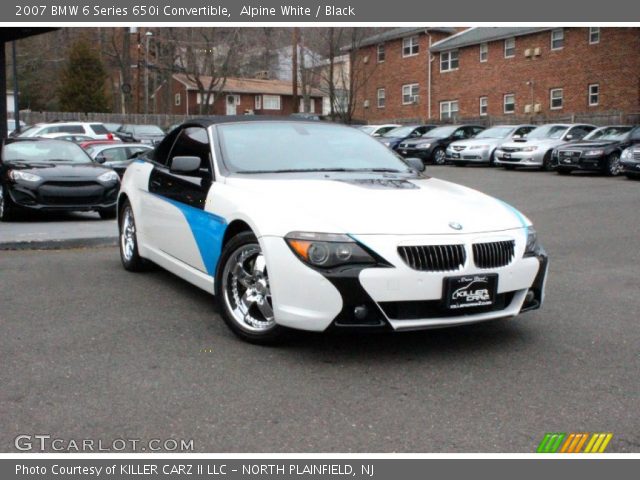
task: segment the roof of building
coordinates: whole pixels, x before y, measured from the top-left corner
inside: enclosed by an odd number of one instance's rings
[[[388,41],[406,37],[412,35],[426,32],[427,31],[435,31],[450,34],[457,32],[455,28],[445,27],[401,27],[389,30],[364,38],[360,44],[361,47],[382,43]],[[348,50],[347,46],[344,50]]]
[[[482,43],[537,33],[541,31],[549,30],[552,28],[530,27],[473,27],[434,43],[431,48],[431,51],[435,52],[479,44]]]
[[[229,93],[267,94],[280,95],[287,95],[291,96],[293,91],[291,81],[244,78],[227,77],[224,86],[223,91]],[[184,85],[190,90],[198,90],[197,83],[185,74],[176,74],[172,77]],[[208,85],[212,78],[208,76],[199,76],[200,80],[204,85]],[[318,89],[311,89],[311,96],[318,97],[324,96]]]

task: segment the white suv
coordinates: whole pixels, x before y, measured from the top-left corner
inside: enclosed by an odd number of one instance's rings
[[[62,133],[84,135],[97,140],[113,140],[114,136],[106,128],[102,123],[96,122],[58,122],[54,123],[39,123],[22,130],[19,137],[38,137],[49,134]]]

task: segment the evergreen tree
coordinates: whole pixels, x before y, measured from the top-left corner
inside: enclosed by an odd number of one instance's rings
[[[91,48],[87,41],[80,40],[72,45],[69,51],[69,56],[66,66],[61,74],[59,91],[58,95],[61,110],[72,112],[105,112],[109,110],[109,103],[105,91],[105,81],[107,74],[104,66],[96,50]]]

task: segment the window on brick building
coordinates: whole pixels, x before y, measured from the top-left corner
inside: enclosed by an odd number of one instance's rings
[[[600,28],[598,27],[590,27],[589,30],[589,44],[598,44],[600,41]]]
[[[599,84],[590,84],[588,88],[588,96],[589,106],[598,106],[599,104],[599,95],[600,93],[599,88]]]
[[[386,93],[385,88],[378,88],[377,91],[377,107],[380,108],[385,108],[386,98]]]
[[[180,106],[181,104],[181,95],[180,93],[176,93],[174,97],[174,102],[175,106]]]
[[[412,36],[403,39],[403,57],[407,57],[417,55],[419,52],[419,36]]]
[[[564,29],[560,28],[559,29],[555,29],[551,31],[551,50],[557,50],[564,48]]]
[[[417,103],[419,92],[419,84],[408,84],[402,86],[402,99],[403,105],[412,104]]]
[[[197,93],[197,94],[196,102],[199,106],[202,102],[203,97],[201,93]],[[208,104],[211,105],[213,104],[214,99],[214,95],[212,92],[209,96],[208,100]],[[206,97],[206,96],[207,95],[203,96]]]
[[[377,47],[377,62],[380,63],[381,63],[385,61],[385,45],[383,44],[379,44]]]
[[[504,44],[504,57],[507,58],[511,58],[515,56],[516,50],[516,42],[515,38],[511,38],[505,39]]]
[[[263,95],[263,110],[281,110],[281,97],[278,95]]]
[[[449,119],[453,119],[457,116],[459,109],[459,105],[457,100],[452,101],[446,101],[440,102],[440,120]]]
[[[555,110],[563,108],[563,88],[550,89],[550,109]]]
[[[484,96],[479,98],[479,115],[482,116],[486,116],[488,112],[488,97]]]
[[[506,114],[510,114],[515,113],[515,94],[506,94],[504,95],[503,106],[503,112]]]
[[[262,108],[262,99],[261,95],[255,95],[254,100],[254,109],[257,110],[261,110]]]
[[[486,43],[481,43],[479,48],[480,54],[480,62],[487,62],[488,58],[488,44]]]
[[[458,51],[456,50],[449,51],[440,53],[440,68],[441,72],[451,71],[453,70],[457,70],[459,66]]]

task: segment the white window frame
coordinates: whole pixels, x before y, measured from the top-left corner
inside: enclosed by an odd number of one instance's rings
[[[485,42],[480,44],[479,49],[479,59],[480,63],[486,63],[488,60],[488,44],[489,43]],[[484,53],[484,57],[483,59],[483,55]]]
[[[402,85],[402,105],[411,105],[416,103],[414,99],[419,95],[419,83],[414,83],[410,84],[406,84]],[[409,96],[411,100],[407,102],[405,99],[406,96]],[[408,89],[410,93],[404,93]],[[416,93],[413,92],[415,87]]]
[[[558,28],[551,30],[550,39],[550,47],[552,51],[562,50],[564,47],[565,40],[564,29],[562,28]],[[554,47],[554,42],[557,42],[555,41],[560,41],[562,45],[558,47]],[[559,33],[560,34],[560,38],[555,38],[555,35]]]
[[[262,108],[262,96],[260,95],[255,95],[254,100],[254,110],[261,110]]]
[[[590,45],[598,44],[600,43],[601,31],[600,27],[589,27],[589,31],[588,35],[589,35],[588,39]],[[597,38],[598,39],[594,40],[593,39],[594,34]]]
[[[413,36],[403,38],[402,43],[402,54],[403,58],[415,56],[419,54],[419,38],[418,34]],[[406,48],[409,48],[409,54],[404,53]],[[413,50],[417,50],[414,52]]]
[[[447,72],[454,71],[459,69],[459,51],[456,49],[451,50],[440,52],[440,72]],[[443,69],[443,65],[446,61],[447,68]],[[454,59],[456,63],[456,67],[452,67]],[[455,59],[453,57],[455,53]]]
[[[382,87],[377,89],[377,108],[382,109],[386,107],[386,91],[384,87]],[[382,99],[382,104],[381,102]]]
[[[516,98],[514,93],[507,93],[509,94],[504,94],[503,99],[503,113],[506,114],[515,114],[516,110]],[[511,105],[512,104],[513,105],[513,109],[509,111],[507,109],[507,105]],[[507,102],[507,97],[512,97],[514,101],[510,102]]]
[[[549,106],[550,110],[559,110],[563,109],[564,103],[564,97],[563,88],[553,88],[549,90]],[[560,105],[558,106],[554,106],[553,104],[553,100],[557,100],[559,99],[560,101]],[[554,92],[560,92],[560,97],[554,97]]]
[[[282,106],[281,97],[280,95],[263,95],[262,98],[263,110],[281,110]],[[272,106],[271,102],[274,102]],[[277,104],[277,107],[274,105]]]
[[[593,84],[589,84],[588,87],[588,103],[589,107],[597,106],[599,105],[600,93],[600,88],[599,83],[595,83]],[[592,96],[596,96],[596,101],[594,104],[592,101]],[[592,92],[592,87],[596,87],[596,93]]]
[[[486,96],[483,96],[479,97],[479,115],[482,116],[487,116],[488,114],[488,97]],[[484,113],[483,110],[483,106],[484,108]]]
[[[298,112],[311,113],[315,113],[315,102],[314,98],[310,98],[309,101],[309,112],[305,111],[304,98],[305,97],[300,96],[299,99],[299,105]]]
[[[196,102],[199,106],[202,102],[202,95],[199,91],[197,94]],[[212,92],[209,96],[208,104],[211,105],[213,104],[214,100],[214,95]]]
[[[179,92],[174,95],[174,105],[176,106],[180,106],[181,104],[181,92],[180,94]]]
[[[376,49],[376,53],[377,63],[384,63],[386,58],[385,43],[381,43],[377,45]],[[382,59],[380,59],[381,55],[382,53]]]
[[[451,119],[459,113],[459,100],[449,100],[445,101],[440,101],[440,120]],[[442,115],[446,111],[447,116]],[[455,105],[455,111],[453,108]]]
[[[511,37],[504,40],[504,58],[514,58],[516,55],[516,39],[515,37]],[[513,46],[512,47],[508,47],[508,42],[513,42]],[[511,54],[507,54],[508,50],[510,50],[513,49],[513,53]]]

